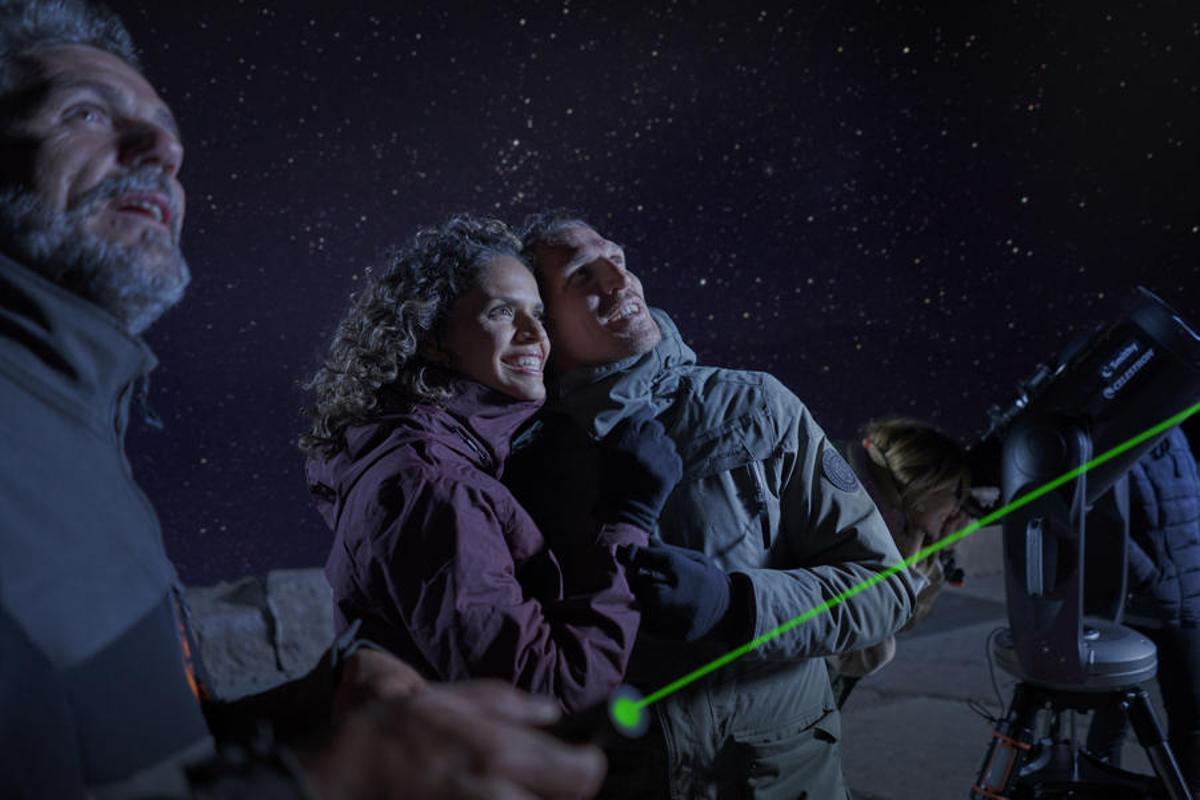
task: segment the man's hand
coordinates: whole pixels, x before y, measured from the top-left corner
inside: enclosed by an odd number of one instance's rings
[[[618,557],[625,566],[629,582],[641,605],[643,629],[659,637],[690,642],[702,638],[717,629],[730,613],[732,588],[731,578],[704,553],[651,540],[650,546],[643,548],[628,546],[618,550]]]
[[[597,519],[606,522],[627,522],[648,532],[654,529],[664,504],[682,476],[682,462],[675,445],[648,405],[623,421],[601,442],[600,457],[599,491],[593,513]]]
[[[335,692],[333,703],[334,719],[340,718],[365,702],[372,700],[404,697],[426,687],[426,682],[411,666],[388,652],[362,647],[349,656],[342,667],[340,681]]]
[[[605,769],[602,753],[594,747],[568,745],[535,728],[554,722],[560,714],[557,704],[550,699],[528,695],[498,681],[473,681],[464,683],[432,685],[401,698],[366,703],[347,717],[320,751],[301,759],[309,778],[322,800],[346,800],[403,798],[407,800],[529,800],[533,798],[588,798],[598,791]]]

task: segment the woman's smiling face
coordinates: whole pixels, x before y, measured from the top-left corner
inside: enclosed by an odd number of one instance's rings
[[[479,270],[475,286],[456,301],[438,347],[449,357],[448,366],[464,376],[519,400],[543,400],[545,396],[543,372],[550,348],[543,322],[543,306],[533,273],[517,259],[510,256],[496,256]]]

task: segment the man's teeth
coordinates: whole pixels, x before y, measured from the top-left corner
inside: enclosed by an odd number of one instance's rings
[[[513,365],[521,368],[534,369],[539,369],[542,362],[540,358],[535,356],[524,356],[508,361]]]
[[[612,320],[621,320],[636,315],[640,310],[640,305],[635,302],[628,302],[620,307],[612,316]]]
[[[157,222],[161,223],[165,220],[162,208],[156,204],[142,200],[136,200],[125,204],[125,208],[135,208],[146,212],[152,215]]]

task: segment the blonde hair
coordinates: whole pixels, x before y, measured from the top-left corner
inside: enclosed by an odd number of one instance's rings
[[[914,511],[926,497],[939,492],[950,492],[960,499],[965,498],[970,488],[970,475],[965,449],[954,439],[931,424],[913,418],[894,417],[870,421],[862,430],[863,444],[871,461],[886,471],[891,479],[900,497],[903,510]]]

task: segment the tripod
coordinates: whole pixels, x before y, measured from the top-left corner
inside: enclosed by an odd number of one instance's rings
[[[1091,691],[1068,691],[1022,681],[1016,685],[1007,713],[998,724],[970,798],[1029,800],[1045,798],[1087,798],[1091,800],[1132,800],[1136,798],[1168,798],[1172,800],[1187,800],[1191,797],[1159,723],[1146,690],[1136,685],[1115,689]],[[1075,747],[1074,732],[1064,731],[1064,716],[1073,711],[1091,711],[1117,703],[1128,716],[1136,735],[1155,770],[1156,776],[1144,775],[1114,767]],[[1039,736],[1038,716],[1044,712],[1049,716],[1048,731]],[[1001,641],[996,649],[1011,652],[1011,641]]]
[[[1010,625],[992,650],[999,665],[1019,680],[1004,718],[998,723],[970,797],[974,800],[1040,800],[1044,798],[1111,799],[1160,798],[1190,800],[1191,796],[1142,684],[1154,677],[1157,667],[1156,648],[1147,638],[1115,622],[1123,608],[1128,527],[1128,484],[1122,477],[1090,505],[1086,471],[1075,480],[1071,498],[1050,492],[1004,519],[1006,594]],[[1084,428],[1052,416],[1030,415],[1011,431],[1005,442],[1001,477],[1007,498],[1023,495],[1063,464],[1080,466],[1091,459],[1091,437]],[[1091,711],[1116,703],[1125,711],[1157,774],[1141,775],[1108,765],[1076,746],[1074,732],[1067,733],[1063,722],[1074,711]],[[1084,560],[1088,522],[1097,536],[1092,559]],[[1045,736],[1039,732],[1039,715],[1049,720]],[[1108,617],[1084,616],[1085,606]],[[1090,585],[1085,593],[1085,563]]]

